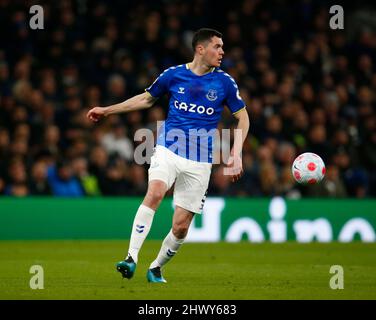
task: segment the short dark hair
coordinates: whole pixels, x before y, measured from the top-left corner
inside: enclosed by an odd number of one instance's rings
[[[212,37],[216,36],[217,37],[222,38],[222,33],[216,30],[208,28],[202,28],[195,32],[195,33],[192,40],[192,47],[194,52],[196,47],[199,43],[201,43],[207,41],[209,41]]]

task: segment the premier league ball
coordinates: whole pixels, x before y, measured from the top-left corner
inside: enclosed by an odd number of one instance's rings
[[[308,152],[300,155],[295,159],[292,165],[292,174],[294,178],[298,183],[305,184],[315,184],[319,182],[324,178],[326,170],[325,165],[322,159],[318,155],[313,153]]]

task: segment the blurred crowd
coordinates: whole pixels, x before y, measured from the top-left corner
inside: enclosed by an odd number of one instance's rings
[[[376,34],[372,20],[357,24],[357,13],[371,8],[345,7],[345,30],[329,29],[329,8],[325,1],[286,1],[234,0],[221,5],[212,0],[178,1],[87,1],[83,0],[37,1],[44,8],[44,30],[31,30],[29,9],[36,1],[0,0],[0,195],[15,196],[45,195],[66,196],[113,196],[144,195],[147,187],[147,165],[137,165],[132,157],[138,142],[134,142],[134,133],[141,128],[155,129],[156,121],[166,119],[167,98],[162,98],[150,109],[110,117],[94,125],[85,116],[90,107],[117,103],[144,91],[165,68],[192,61],[191,39],[193,32],[202,27],[216,28],[223,33],[225,56],[222,68],[236,79],[250,116],[250,131],[244,146],[244,176],[234,185],[223,173],[223,165],[214,165],[208,196],[264,196],[281,195],[292,198],[307,197],[374,197],[376,193],[376,123],[375,110],[376,74]],[[320,185],[306,187],[297,185],[291,176],[291,164],[298,154],[307,151],[319,154],[327,165],[326,178]],[[230,113],[225,110],[220,127],[234,129],[235,123]]]

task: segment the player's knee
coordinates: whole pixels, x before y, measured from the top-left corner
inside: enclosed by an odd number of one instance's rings
[[[164,194],[165,193],[161,191],[156,189],[157,190],[149,190],[147,194],[147,198],[154,204],[158,204],[159,203],[163,200]]]
[[[189,226],[189,224],[183,223],[176,223],[173,225],[172,232],[173,234],[176,238],[181,239],[185,238],[188,232]]]

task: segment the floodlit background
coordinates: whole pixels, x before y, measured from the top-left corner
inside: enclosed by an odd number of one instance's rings
[[[136,165],[133,158],[135,131],[140,128],[155,128],[156,121],[166,119],[167,99],[161,99],[150,109],[108,118],[99,124],[92,124],[84,117],[90,107],[117,103],[144,91],[165,68],[191,61],[192,51],[190,44],[193,31],[203,27],[216,28],[224,34],[225,56],[221,67],[237,80],[251,119],[251,127],[244,149],[245,176],[234,186],[222,174],[221,165],[214,168],[209,191],[210,196],[241,196],[246,197],[282,195],[288,198],[313,197],[375,197],[376,139],[375,131],[376,47],[376,21],[374,8],[357,1],[344,6],[344,30],[332,30],[329,25],[331,3],[326,1],[264,1],[250,0],[226,2],[220,5],[213,1],[198,0],[194,1],[16,1],[0,0],[0,195],[23,197],[29,195],[78,196],[143,196],[147,186],[147,166]],[[327,166],[327,176],[324,182],[314,187],[304,188],[294,183],[289,169],[296,154],[306,151],[315,152],[323,158]],[[44,30],[32,30],[28,24],[32,16],[28,10],[35,3],[44,8]],[[226,110],[220,128],[233,126],[232,117]]]

